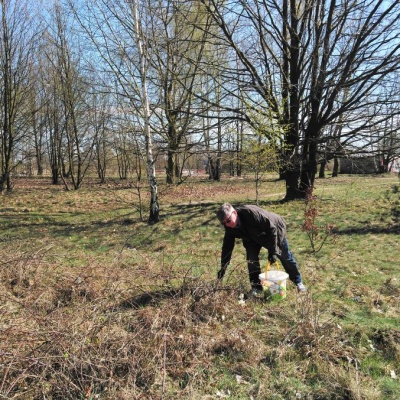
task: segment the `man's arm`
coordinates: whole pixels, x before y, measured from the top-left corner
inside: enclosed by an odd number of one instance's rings
[[[224,276],[227,268],[230,262],[235,244],[235,238],[232,234],[231,236],[228,231],[226,231],[224,237],[222,246],[221,257],[221,268],[218,272],[218,279],[222,279]]]

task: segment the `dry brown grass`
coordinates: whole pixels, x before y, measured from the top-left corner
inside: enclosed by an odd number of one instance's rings
[[[172,398],[172,393],[181,392],[196,379],[198,387],[207,386],[207,380],[199,371],[212,368],[213,357],[223,354],[228,357],[239,358],[244,362],[254,359],[262,347],[261,343],[256,343],[245,328],[221,327],[221,316],[234,321],[237,302],[230,292],[196,281],[178,288],[129,284],[131,271],[114,264],[111,275],[108,267],[92,264],[76,272],[64,271],[59,267],[46,265],[40,257],[43,253],[38,251],[34,260],[22,252],[7,262],[7,268],[2,268],[0,352],[2,376],[0,390],[4,398],[38,399],[43,398],[62,399],[93,398],[100,393],[103,399]],[[155,277],[150,273],[142,279],[152,281]]]

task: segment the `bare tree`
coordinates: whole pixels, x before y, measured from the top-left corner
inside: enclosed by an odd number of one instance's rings
[[[110,156],[111,150],[109,137],[110,133],[111,107],[109,97],[110,96],[95,94],[92,97],[92,104],[90,108],[91,111],[89,117],[91,126],[93,131],[94,141],[94,154],[96,162],[96,170],[101,183],[105,184],[108,166],[108,160]],[[95,86],[94,82],[92,86]]]
[[[59,183],[62,176],[65,175],[65,164],[64,160],[65,156],[64,147],[64,139],[65,133],[62,112],[62,107],[60,103],[59,84],[55,71],[47,65],[47,68],[43,68],[42,72],[44,81],[43,86],[44,95],[46,99],[43,112],[45,116],[44,124],[45,122],[46,142],[46,148],[51,174],[52,183],[55,185]]]
[[[146,14],[141,11],[139,0],[110,2],[103,0],[96,0],[85,3],[86,11],[77,8],[74,2],[70,1],[70,6],[84,31],[94,47],[94,56],[96,60],[91,66],[93,73],[101,69],[105,72],[107,76],[112,78],[113,86],[108,82],[102,82],[105,90],[111,91],[117,88],[120,108],[114,111],[122,116],[129,108],[131,126],[134,131],[136,126],[141,126],[144,142],[144,157],[146,161],[146,169],[150,192],[150,209],[148,221],[151,224],[159,221],[159,207],[155,165],[155,160],[153,154],[153,132],[151,128],[152,111],[150,106],[151,100],[151,94],[148,89],[149,71],[149,46],[146,33]]]
[[[46,101],[43,97],[43,91],[39,83],[39,74],[35,73],[34,77],[36,77],[36,83],[34,87],[30,104],[31,108],[31,122],[33,134],[33,147],[35,156],[36,166],[36,173],[38,176],[42,176],[44,172],[45,139],[46,135],[46,117],[44,112]]]
[[[71,179],[74,189],[79,189],[93,158],[94,136],[90,131],[90,116],[93,112],[88,103],[88,95],[89,83],[80,70],[80,61],[82,54],[75,36],[74,35],[75,43],[72,43],[72,38],[68,38],[68,23],[66,14],[57,3],[54,8],[54,21],[55,25],[54,34],[52,38],[55,50],[55,54],[53,66],[59,83],[59,91],[62,108],[66,147],[65,148],[68,159],[68,177]],[[67,183],[64,179],[67,188]]]
[[[39,26],[34,24],[35,17],[34,11],[27,1],[21,0],[12,1],[6,0],[0,0],[0,7],[1,18],[0,27],[0,104],[1,108],[0,115],[1,120],[0,135],[0,192],[12,190],[12,172],[22,155],[15,154],[17,144],[26,132],[22,119],[29,117],[27,103],[29,96],[25,96],[26,92],[30,90],[30,71],[33,65],[33,56],[36,37]],[[16,129],[18,124],[20,129]]]
[[[150,212],[148,222],[151,224],[155,223],[159,221],[159,207],[155,167],[153,155],[152,133],[150,123],[150,100],[147,87],[148,59],[147,48],[143,34],[144,30],[141,21],[141,16],[139,12],[138,4],[138,0],[132,0],[131,4],[132,16],[133,14],[135,40],[138,52],[140,65],[139,70],[140,77],[141,95],[143,114],[143,125],[146,147],[146,161],[147,173],[150,189]]]
[[[281,142],[281,161],[286,182],[286,199],[304,197],[308,188],[313,187],[318,161],[318,147],[328,139],[326,127],[340,122],[347,128],[342,130],[342,145],[363,141],[370,130],[392,116],[377,114],[371,116],[365,111],[370,103],[383,104],[388,101],[381,89],[390,82],[391,75],[400,68],[399,59],[400,43],[398,39],[400,3],[381,0],[352,2],[347,0],[339,3],[335,0],[325,1],[305,1],[285,0],[281,3],[270,0],[262,2],[252,0],[227,2],[216,0],[201,0],[222,32],[221,39],[234,51],[242,66],[241,83],[247,103],[251,109],[271,110],[280,129],[277,133]]]
[[[148,0],[147,7],[150,23],[148,29],[148,39],[151,44],[150,62],[155,71],[153,76],[152,85],[160,91],[159,97],[160,101],[157,105],[154,113],[157,118],[157,130],[166,143],[167,161],[166,169],[167,177],[167,183],[176,183],[177,179],[181,179],[182,162],[188,150],[184,145],[193,146],[196,142],[188,139],[190,134],[197,131],[196,126],[198,122],[197,114],[201,105],[193,94],[200,86],[200,62],[203,58],[206,41],[208,35],[209,17],[199,2],[177,2],[173,0],[162,1],[158,0]]]

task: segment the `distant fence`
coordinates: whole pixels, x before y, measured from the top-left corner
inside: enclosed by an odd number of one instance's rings
[[[400,158],[397,158],[390,163],[389,167],[389,171],[393,173],[400,173]]]
[[[376,162],[374,158],[370,157],[359,157],[355,158],[344,158],[340,159],[340,165],[339,172],[342,174],[372,174],[378,172],[378,167]]]
[[[352,158],[344,158],[340,159],[340,163],[339,172],[342,174],[371,174],[384,172],[386,171],[382,170],[381,164],[377,158],[373,157],[354,157]],[[400,159],[396,159],[390,163],[388,167],[388,171],[394,173],[399,173],[400,169]]]

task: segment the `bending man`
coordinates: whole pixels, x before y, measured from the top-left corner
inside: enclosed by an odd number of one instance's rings
[[[223,240],[221,259],[221,268],[218,273],[218,279],[222,279],[230,262],[235,243],[235,238],[241,238],[246,251],[249,277],[253,292],[260,292],[262,288],[259,278],[261,272],[259,258],[260,251],[264,246],[268,251],[268,259],[272,265],[278,259],[280,260],[291,281],[295,284],[299,292],[305,292],[306,288],[303,283],[297,264],[292,254],[289,249],[286,233],[286,224],[283,218],[277,214],[265,210],[255,205],[244,205],[234,208],[230,203],[225,203],[217,210],[217,217],[225,228],[225,234]]]

